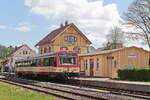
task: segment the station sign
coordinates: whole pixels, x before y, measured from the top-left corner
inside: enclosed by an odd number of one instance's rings
[[[131,53],[126,57],[131,58],[136,58],[138,56],[136,54],[132,53]]]
[[[107,59],[114,59],[114,56],[107,56]]]
[[[131,69],[135,68],[135,66],[129,65],[125,65],[124,68]]]

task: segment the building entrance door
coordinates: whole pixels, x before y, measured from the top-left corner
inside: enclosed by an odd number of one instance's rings
[[[90,59],[90,76],[93,76],[94,74],[94,59]]]

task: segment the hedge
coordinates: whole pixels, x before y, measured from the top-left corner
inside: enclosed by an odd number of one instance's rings
[[[140,81],[150,81],[150,68],[135,68],[133,69],[118,69],[117,71],[119,79],[123,80],[127,80]]]

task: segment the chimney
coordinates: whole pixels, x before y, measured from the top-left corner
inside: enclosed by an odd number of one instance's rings
[[[65,24],[66,27],[68,25],[68,21],[66,19]]]
[[[60,25],[61,29],[63,26],[62,22]]]

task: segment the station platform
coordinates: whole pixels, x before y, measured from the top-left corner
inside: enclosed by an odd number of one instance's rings
[[[142,82],[128,81],[112,80],[108,78],[92,78],[94,77],[90,78],[91,77],[86,78],[81,77],[79,78],[75,78],[75,80],[83,81],[82,83],[92,86],[99,87],[105,87],[119,89],[129,90],[143,92],[150,93],[150,82]]]

